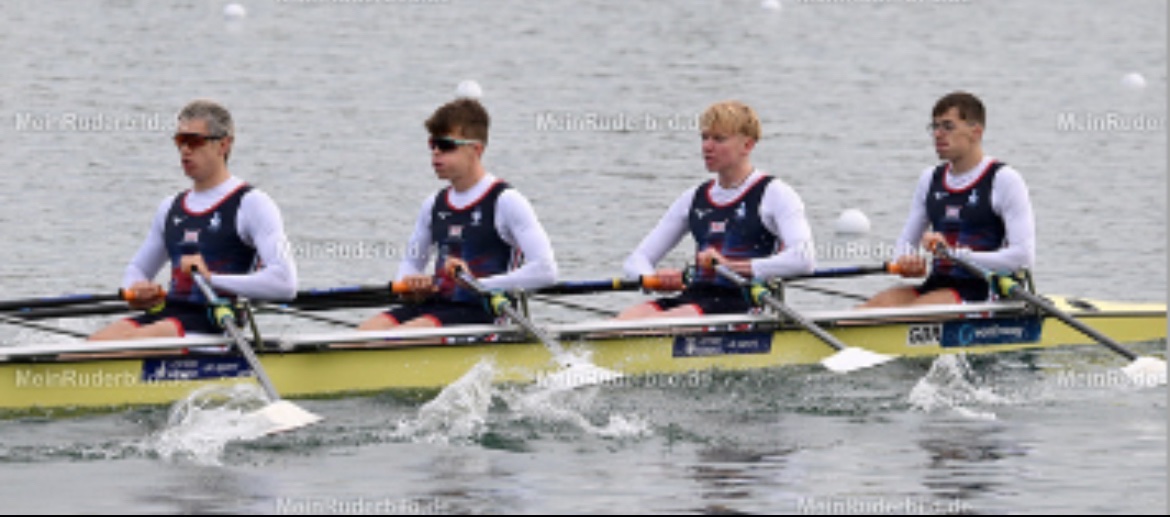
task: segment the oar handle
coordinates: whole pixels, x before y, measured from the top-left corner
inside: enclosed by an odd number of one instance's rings
[[[811,278],[826,278],[856,276],[875,274],[900,274],[900,268],[896,262],[882,262],[884,263],[874,265],[854,266],[848,266],[833,268],[818,269],[809,274],[784,277],[787,280],[791,280]]]

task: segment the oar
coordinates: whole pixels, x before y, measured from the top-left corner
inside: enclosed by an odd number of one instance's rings
[[[715,264],[717,273],[748,292],[752,301],[757,305],[765,304],[792,320],[837,351],[836,353],[821,361],[824,366],[836,372],[848,372],[877,365],[892,360],[895,356],[886,355],[855,347],[849,347],[817,325],[800,314],[772,295],[766,287],[752,283],[723,264]]]
[[[91,304],[123,300],[121,291],[117,293],[97,294],[76,294],[53,297],[32,298],[0,301],[0,312],[22,311],[32,309]]]
[[[876,274],[897,274],[900,270],[895,262],[884,262],[880,264],[855,266],[846,266],[831,268],[817,269],[808,274],[798,275],[783,278],[786,280],[792,280],[822,278],[849,277]]]
[[[583,362],[575,363],[568,357],[562,345],[549,334],[519,313],[511,301],[501,293],[494,293],[485,288],[476,278],[463,269],[457,269],[456,276],[461,283],[485,298],[490,308],[497,314],[503,314],[537,338],[551,353],[553,357],[564,369],[567,376],[559,381],[563,386],[575,386],[603,382],[620,377],[620,373]]]
[[[14,317],[0,315],[0,323],[29,328],[36,330],[66,335],[74,337],[85,338],[88,334],[67,329],[37,323]]]
[[[493,293],[487,289],[473,276],[464,270],[460,269],[455,272],[459,281],[485,299],[491,310],[496,314],[503,314],[519,325],[542,342],[550,351],[556,361],[566,368],[572,365],[566,357],[562,345],[543,330],[521,315],[509,299],[501,293]]]
[[[1010,276],[1006,275],[998,275],[952,252],[949,247],[941,244],[934,247],[933,252],[941,258],[949,260],[960,266],[975,276],[985,279],[996,291],[1009,297],[1026,301],[1034,305],[1068,325],[1129,360],[1129,364],[1121,369],[1135,383],[1151,386],[1167,384],[1167,365],[1164,360],[1149,356],[1139,356],[1111,339],[1059,309],[1046,299],[1029,291]]]
[[[228,331],[236,345],[245,358],[271,403],[256,412],[255,415],[270,424],[265,434],[271,434],[285,431],[308,425],[321,420],[322,418],[292,403],[282,399],[247,341],[243,336],[233,311],[226,302],[217,296],[202,273],[193,269],[191,273],[197,285],[207,299],[217,321]]]

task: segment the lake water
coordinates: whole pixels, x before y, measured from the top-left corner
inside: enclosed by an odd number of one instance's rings
[[[783,1],[777,10],[753,0],[684,0],[667,2],[519,1],[243,2],[245,17],[226,17],[224,1],[160,3],[131,0],[33,2],[0,3],[0,232],[0,280],[6,299],[114,289],[161,199],[187,186],[169,138],[173,114],[191,98],[214,97],[234,111],[238,135],[230,169],[279,201],[297,256],[302,288],[374,283],[390,278],[421,201],[441,186],[430,169],[422,121],[465,80],[477,81],[494,122],[485,164],[530,198],[552,239],[563,279],[602,279],[619,273],[621,262],[681,191],[705,179],[694,117],[712,102],[735,97],[757,108],[765,131],[752,162],[790,183],[803,197],[825,266],[876,262],[898,235],[918,173],[936,160],[924,127],[935,99],[951,90],[971,90],[988,104],[985,150],[1019,169],[1029,184],[1038,226],[1036,282],[1040,292],[1137,301],[1166,300],[1166,3],[1158,1]],[[1050,513],[1167,513],[1166,392],[1091,381],[1119,366],[1120,359],[1100,346],[1066,352],[1009,355],[990,362],[904,361],[843,377],[809,367],[708,376],[693,385],[607,386],[581,390],[548,404],[531,404],[533,393],[484,385],[492,365],[482,365],[451,391],[437,393],[396,393],[304,403],[327,421],[295,433],[246,442],[215,440],[215,429],[174,430],[163,407],[88,416],[0,419],[0,511],[7,513]],[[834,221],[848,207],[864,211],[873,227],[862,242],[834,236]],[[814,284],[867,295],[898,280],[869,277]],[[848,307],[853,301],[795,290],[789,300],[800,308]],[[573,298],[574,303],[610,309],[643,299],[637,292]],[[582,312],[538,303],[532,307],[539,323],[581,320]],[[43,341],[44,335],[5,327],[6,342]],[[61,324],[88,331],[107,322],[96,318]],[[685,242],[667,260],[678,265],[688,256]],[[1137,347],[1163,356],[1164,342]]]

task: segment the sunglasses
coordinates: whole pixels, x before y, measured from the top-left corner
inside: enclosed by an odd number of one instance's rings
[[[446,137],[431,137],[428,142],[429,147],[432,151],[436,149],[444,153],[453,151],[459,147],[459,146],[480,143],[479,140],[458,139]]]
[[[220,140],[227,137],[224,135],[207,135],[196,133],[176,133],[173,137],[176,147],[188,146],[192,150],[200,148],[210,141]]]

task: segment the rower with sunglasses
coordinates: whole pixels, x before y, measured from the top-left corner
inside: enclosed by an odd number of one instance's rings
[[[541,288],[555,283],[557,270],[551,244],[529,201],[515,189],[484,169],[482,158],[487,143],[490,118],[483,106],[475,99],[461,98],[439,107],[424,124],[428,131],[432,167],[437,177],[450,185],[424,200],[394,282],[406,286],[414,302],[401,305],[372,317],[359,326],[360,330],[383,330],[395,327],[437,327],[458,324],[490,324],[497,318],[480,295],[456,281],[456,271],[466,270],[490,291]],[[434,258],[433,273],[425,273],[433,252]]]
[[[155,337],[177,337],[192,333],[218,334],[223,331],[208,315],[207,301],[193,281],[192,267],[204,274],[218,294],[242,296],[252,299],[287,300],[296,296],[297,270],[290,254],[280,210],[271,197],[228,172],[227,164],[234,142],[234,126],[230,112],[211,100],[195,100],[179,111],[174,140],[184,172],[192,182],[192,188],[164,199],[158,208],[146,238],[124,272],[122,284],[132,306],[146,311],[143,315],[114,322],[89,337],[93,340],[128,339]],[[167,263],[172,267],[169,288],[164,288],[152,280]]]

